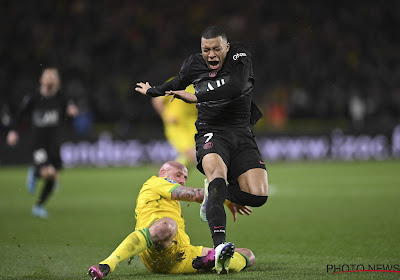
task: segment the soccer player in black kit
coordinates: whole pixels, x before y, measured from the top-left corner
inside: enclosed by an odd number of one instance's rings
[[[45,68],[40,78],[40,90],[31,95],[27,95],[23,100],[15,121],[7,136],[7,141],[8,145],[13,146],[18,142],[19,138],[18,128],[25,117],[29,117],[33,128],[33,143],[32,147],[33,167],[29,168],[27,179],[27,188],[33,194],[36,187],[36,179],[40,178],[44,180],[44,185],[38,200],[32,208],[32,215],[42,218],[47,218],[48,214],[44,206],[55,187],[59,173],[62,167],[62,163],[59,152],[60,146],[58,136],[61,125],[66,116],[75,117],[78,113],[77,107],[73,104],[68,102],[60,92],[60,79],[58,70],[55,68]]]
[[[234,246],[231,242],[226,243],[226,216],[223,204],[226,199],[241,205],[258,207],[266,203],[268,196],[268,178],[265,165],[261,157],[251,128],[262,115],[252,100],[252,93],[254,80],[250,50],[243,44],[237,42],[229,43],[225,31],[219,26],[209,26],[203,32],[201,38],[201,53],[191,55],[184,63],[177,77],[161,86],[152,87],[149,83],[137,82],[136,91],[152,97],[167,95],[181,99],[188,103],[195,103],[198,110],[196,142],[197,168],[206,175],[208,182],[208,197],[206,201],[206,216],[212,235],[215,251],[215,268],[218,273],[227,271]],[[185,92],[184,89],[191,83],[195,86],[195,95]]]

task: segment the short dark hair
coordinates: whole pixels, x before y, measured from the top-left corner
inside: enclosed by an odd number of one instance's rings
[[[228,41],[227,35],[225,31],[222,27],[216,26],[208,26],[202,33],[202,38],[209,39],[215,38],[220,36],[227,41]]]

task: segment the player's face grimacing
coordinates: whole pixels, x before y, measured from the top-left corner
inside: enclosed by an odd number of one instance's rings
[[[173,180],[181,185],[185,185],[187,179],[188,173],[187,169],[185,168],[181,168],[171,167],[166,171],[166,175],[165,176]]]
[[[227,54],[229,50],[229,43],[224,39],[220,36],[209,39],[201,38],[201,43],[202,55],[209,69],[216,72],[221,69],[226,58]]]

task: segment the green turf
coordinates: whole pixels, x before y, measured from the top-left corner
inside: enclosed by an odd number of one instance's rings
[[[256,254],[256,264],[243,272],[226,276],[210,274],[192,275],[158,275],[150,273],[136,256],[130,265],[123,263],[107,279],[218,279],[222,278],[239,279],[400,279],[400,273],[371,272],[331,274],[326,271],[328,264],[399,265],[400,258],[400,160],[379,162],[318,162],[268,163],[269,178],[271,193],[267,204],[257,209],[248,217],[239,217],[237,223],[232,223],[228,212],[228,240],[234,242],[237,247],[248,247]],[[86,273],[89,266],[105,258],[134,227],[134,209],[136,196],[141,185],[150,175],[157,173],[159,167],[151,165],[131,168],[87,168],[65,169],[61,178],[62,187],[49,202],[48,209],[51,217],[44,221],[30,216],[30,209],[35,198],[27,192],[24,185],[26,168],[0,168],[0,279],[89,279]],[[199,204],[182,203],[188,233],[195,245],[212,246],[208,225],[200,222],[198,215]],[[201,187],[203,176],[192,167],[188,185]]]

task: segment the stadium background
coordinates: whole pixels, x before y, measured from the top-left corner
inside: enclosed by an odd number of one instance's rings
[[[397,279],[398,273],[347,273],[332,275],[326,266],[335,265],[340,270],[347,264],[361,264],[367,268],[398,270],[400,235],[399,213],[400,181],[400,39],[397,32],[400,22],[400,1],[306,1],[216,1],[212,3],[188,1],[97,1],[93,0],[59,1],[0,1],[0,279],[87,279],[86,269],[107,255],[134,228],[133,210],[137,193],[144,180],[157,172],[161,161],[173,158],[174,152],[165,141],[161,121],[151,106],[150,99],[134,92],[135,82],[145,80],[157,85],[176,73],[187,54],[199,51],[199,35],[205,26],[215,24],[225,26],[231,41],[243,41],[252,48],[256,83],[256,99],[265,117],[254,129],[268,168],[271,191],[268,204],[258,209],[249,217],[241,217],[234,225],[228,216],[229,238],[239,246],[252,248],[257,257],[256,265],[243,273],[228,276],[234,279]],[[5,139],[9,123],[24,95],[38,87],[39,73],[44,66],[56,64],[60,67],[64,92],[77,100],[81,113],[77,120],[68,122],[64,131],[63,155],[69,168],[62,172],[60,189],[47,205],[51,217],[45,221],[31,218],[30,211],[34,198],[24,190],[26,168],[30,162],[30,132],[24,123],[21,141],[16,148],[6,147]],[[215,279],[215,275],[183,276],[152,275],[135,257],[130,267],[124,263],[110,279],[152,279],[162,277],[172,279]],[[194,244],[211,245],[207,225],[199,223],[197,205],[182,204],[188,232]],[[188,185],[200,187],[204,176],[191,166]]]
[[[166,1],[1,1],[1,37],[0,58],[2,66],[0,70],[1,153],[0,164],[17,164],[29,162],[23,141],[18,154],[5,148],[4,139],[10,117],[15,113],[23,95],[37,88],[40,70],[46,65],[58,65],[62,73],[63,90],[65,94],[76,99],[82,113],[65,131],[68,140],[96,142],[104,132],[117,141],[135,139],[146,142],[155,139],[163,139],[162,123],[147,98],[133,91],[136,81],[148,80],[153,84],[159,84],[178,72],[183,60],[191,53],[199,51],[199,35],[205,26],[211,24],[222,25],[227,29],[231,41],[243,41],[252,48],[256,83],[255,90],[257,101],[265,116],[255,129],[257,136],[326,135],[332,143],[332,131],[337,128],[346,135],[386,135],[384,158],[398,152],[391,149],[395,126],[399,123],[400,109],[400,41],[397,31],[400,21],[400,4],[396,1],[387,1],[383,4],[375,1],[366,1],[361,5],[344,1],[315,1],[304,4],[294,1],[275,2],[261,1],[217,1],[209,7],[200,2],[182,1],[178,6]],[[151,157],[146,157],[141,161],[152,161]],[[29,131],[25,135],[29,139]]]

